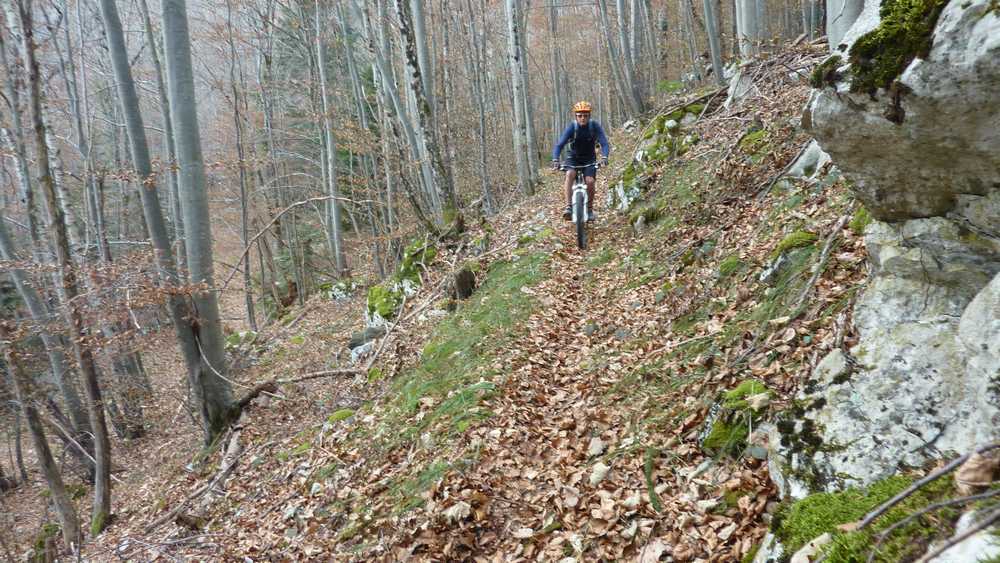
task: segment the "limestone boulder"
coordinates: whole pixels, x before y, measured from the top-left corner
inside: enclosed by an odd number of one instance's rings
[[[873,265],[873,279],[860,297],[853,316],[860,343],[848,352],[835,350],[819,363],[798,401],[802,408],[771,433],[774,479],[784,495],[799,498],[818,490],[834,491],[853,486],[863,486],[896,473],[901,467],[922,468],[928,460],[952,457],[985,442],[1000,438],[1000,243],[974,235],[946,218],[910,220],[896,225],[876,222],[869,227],[866,240]]]
[[[895,221],[923,217],[940,216],[956,210],[963,196],[992,197],[1000,187],[1000,86],[1000,13],[992,0],[973,0],[947,3],[932,34],[931,49],[925,59],[917,58],[902,72],[896,87],[869,92],[850,92],[852,73],[845,72],[841,81],[814,91],[802,120],[837,165],[855,184],[855,191],[876,218]],[[862,12],[840,43],[838,52],[845,60],[853,42],[879,25],[879,0],[866,0]],[[996,234],[1000,223],[994,222],[990,231]]]

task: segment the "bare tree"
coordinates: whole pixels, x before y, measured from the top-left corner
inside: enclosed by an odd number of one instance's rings
[[[191,282],[202,286],[191,295],[196,317],[195,343],[201,359],[198,370],[189,371],[189,381],[203,419],[206,444],[225,429],[234,414],[231,386],[225,375],[227,371],[217,298],[214,289],[210,211],[205,186],[205,176],[197,114],[185,0],[164,0],[162,4],[167,76],[171,117],[173,121],[179,168],[179,190],[185,229],[187,260]]]
[[[54,182],[50,167],[42,113],[41,79],[39,65],[35,55],[31,0],[17,0],[22,30],[22,53],[28,70],[30,102],[36,144],[38,175],[47,207],[48,229],[56,255],[66,320],[70,333],[70,339],[80,370],[87,399],[87,409],[94,438],[95,474],[94,504],[91,523],[91,532],[98,535],[107,524],[111,511],[110,449],[101,390],[99,386],[96,364],[92,352],[87,344],[76,276],[71,258],[64,213],[57,200]]]
[[[40,416],[35,404],[38,393],[30,378],[23,371],[20,360],[16,352],[17,347],[12,332],[4,323],[0,321],[0,345],[3,349],[5,360],[12,374],[12,382],[20,409],[25,418],[34,447],[39,467],[45,478],[60,524],[65,545],[72,550],[78,548],[82,539],[82,535],[78,516],[74,505],[68,494],[44,433]]]

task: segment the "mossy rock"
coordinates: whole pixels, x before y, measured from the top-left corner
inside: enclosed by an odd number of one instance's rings
[[[687,105],[685,108],[686,113],[693,115],[697,117],[704,111],[705,105],[700,103],[696,103]]]
[[[861,206],[857,210],[849,223],[849,227],[856,235],[863,235],[866,227],[873,221],[873,219],[869,212],[865,207]]]
[[[843,61],[840,55],[833,55],[815,67],[810,77],[810,85],[814,88],[819,89],[825,86],[831,86],[841,79],[842,75],[836,70],[842,65]]]
[[[395,285],[390,279],[385,282],[369,288],[367,299],[367,307],[369,315],[377,314],[384,319],[389,319],[393,317],[403,300],[403,293],[401,289],[394,289],[386,286],[391,284]]]
[[[641,217],[646,225],[650,225],[656,222],[662,215],[662,209],[658,206],[654,204],[643,207],[630,214],[629,220],[634,226]]]
[[[825,533],[832,533],[833,541],[822,550],[828,563],[844,563],[867,560],[875,534],[930,504],[954,496],[952,479],[945,478],[929,483],[880,517],[865,530],[846,533],[838,529],[839,525],[858,521],[873,509],[894,496],[912,483],[911,477],[897,475],[878,481],[865,488],[855,488],[833,493],[817,493],[783,507],[774,517],[772,528],[788,553],[793,553],[815,538]],[[950,536],[959,512],[950,507],[920,517],[894,531],[881,545],[874,560],[883,563],[917,560],[931,543]]]
[[[756,154],[762,151],[766,148],[767,144],[768,133],[766,129],[760,129],[747,133],[739,142],[739,147],[745,154],[752,155]]]
[[[328,417],[328,422],[332,424],[338,422],[345,420],[349,418],[355,414],[355,410],[347,408],[337,410]]]
[[[709,433],[702,442],[702,446],[706,451],[737,457],[745,448],[749,432],[749,420],[743,420],[743,417],[732,417],[732,421],[720,419],[713,424]]]
[[[809,231],[799,230],[791,233],[782,239],[775,247],[771,254],[771,259],[776,258],[785,252],[792,249],[806,247],[815,243],[818,239],[818,235]]]
[[[433,261],[437,254],[437,248],[431,243],[422,239],[418,239],[409,244],[404,251],[404,255],[399,267],[396,277],[400,280],[407,279],[414,282],[419,282],[420,278],[418,268],[425,267]]]
[[[852,65],[851,91],[873,93],[879,88],[888,88],[914,59],[927,57],[932,44],[932,33],[939,17],[948,0],[883,0],[880,9],[880,22],[879,26],[857,39],[849,50],[849,61]]]

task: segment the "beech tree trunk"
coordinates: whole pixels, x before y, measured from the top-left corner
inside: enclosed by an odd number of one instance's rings
[[[4,323],[0,322],[0,345],[2,345],[5,360],[11,372],[15,396],[26,420],[40,470],[44,476],[59,520],[65,545],[72,550],[78,548],[83,538],[76,509],[65,488],[63,481],[49,447],[35,403],[37,392],[30,378],[23,372],[12,335]]]
[[[101,390],[99,386],[96,366],[92,352],[86,344],[82,313],[80,309],[78,284],[71,257],[63,212],[57,201],[54,182],[49,165],[49,159],[42,114],[40,69],[35,54],[31,8],[31,0],[18,0],[22,29],[23,55],[28,70],[30,102],[36,145],[38,174],[46,203],[48,220],[48,230],[55,250],[67,325],[70,332],[70,339],[80,370],[87,398],[88,415],[94,436],[95,478],[91,532],[95,535],[101,532],[107,524],[111,511],[110,447],[105,418]]]
[[[185,230],[187,260],[190,281],[194,284],[202,284],[205,289],[196,291],[192,296],[196,326],[194,337],[201,360],[198,368],[189,374],[192,391],[200,410],[205,428],[205,443],[209,443],[224,430],[234,415],[231,386],[226,377],[227,368],[217,300],[215,292],[210,212],[205,183],[205,175],[198,121],[185,0],[163,0],[162,4],[169,103],[174,129],[179,168],[179,192]]]

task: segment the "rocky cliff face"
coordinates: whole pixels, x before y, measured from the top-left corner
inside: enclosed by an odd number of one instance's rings
[[[830,61],[814,77],[815,90],[802,119],[841,172],[853,182],[856,194],[876,220],[865,231],[873,275],[855,304],[854,321],[860,342],[850,350],[836,350],[820,363],[799,398],[798,416],[779,425],[771,434],[771,472],[784,495],[799,499],[812,492],[869,484],[904,469],[922,467],[930,460],[967,452],[977,444],[1000,439],[1000,105],[1000,10],[994,0],[950,1],[941,12],[928,42],[895,76],[878,75],[881,86],[872,89],[870,72],[885,61],[859,57],[856,42],[871,43],[884,33],[879,18],[896,17],[893,0],[868,0],[855,25],[847,31]]]

